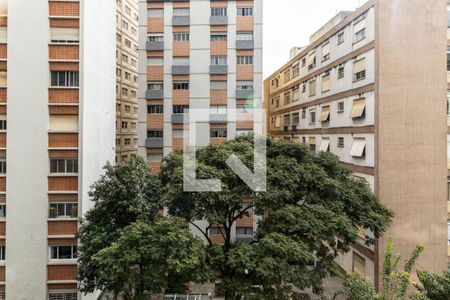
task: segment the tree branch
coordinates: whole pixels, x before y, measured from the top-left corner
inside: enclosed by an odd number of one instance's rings
[[[189,221],[187,222],[191,224],[199,230],[204,236],[207,240],[210,245],[212,245],[212,242],[208,235],[196,224],[190,220],[186,220]]]
[[[237,220],[242,217],[244,213],[255,206],[254,204],[253,204],[240,211],[240,213],[234,217],[233,222]]]

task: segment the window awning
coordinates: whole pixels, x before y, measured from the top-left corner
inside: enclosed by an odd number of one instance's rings
[[[329,151],[330,140],[328,139],[322,139],[321,146],[320,144],[319,151],[325,152]]]
[[[322,77],[322,92],[325,92],[330,90],[330,76],[329,74]]]
[[[314,145],[316,144],[316,138],[314,137],[309,137],[308,142],[309,144]]]
[[[316,52],[314,51],[310,53],[308,57],[308,65],[309,65],[313,64],[316,57]]]
[[[353,74],[355,74],[365,70],[365,58],[361,58],[363,59],[358,60],[353,63]]]
[[[363,157],[364,155],[366,144],[365,139],[354,139],[351,150],[350,155],[354,157]]]
[[[364,115],[365,105],[365,99],[356,99],[355,101],[354,99],[352,110],[352,118],[360,118]]]
[[[322,109],[320,120],[322,122],[324,122],[329,121],[330,111],[330,106],[323,106]]]

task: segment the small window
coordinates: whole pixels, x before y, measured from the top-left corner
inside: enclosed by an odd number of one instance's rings
[[[176,114],[181,114],[188,113],[189,107],[189,105],[173,105],[173,113]]]
[[[54,260],[71,259],[76,259],[77,257],[77,246],[50,246],[50,259]]]
[[[147,89],[150,90],[163,90],[163,83],[148,83],[147,85]]]
[[[225,7],[215,7],[211,8],[211,16],[227,16],[227,8]]]
[[[174,82],[173,85],[173,90],[188,90],[189,88],[189,82]]]
[[[305,119],[306,117],[306,109],[302,109],[302,119]]]
[[[189,41],[190,39],[190,34],[188,33],[174,33],[173,36],[173,40],[176,41]]]
[[[310,124],[314,124],[316,121],[316,112],[315,110],[311,110],[309,111],[310,115]]]
[[[338,137],[338,141],[337,146],[339,148],[344,148],[344,137]]]
[[[339,45],[343,43],[344,41],[344,32],[342,32],[338,34],[337,39],[337,44]]]
[[[6,204],[0,204],[0,218],[5,218],[6,216]]]
[[[49,208],[49,218],[77,218],[78,216],[78,204],[75,202],[62,202],[58,203],[50,203]]]
[[[291,92],[289,91],[287,92],[285,92],[284,95],[284,105],[289,105],[291,102]]]
[[[147,113],[150,114],[162,114],[164,112],[163,105],[148,105],[147,108]]]
[[[356,273],[362,276],[365,276],[365,264],[366,266],[365,260],[363,257],[355,252],[353,252],[353,263],[352,272],[355,273]]]
[[[297,113],[293,113],[292,116],[292,125],[298,125],[300,120],[300,116],[298,112]]]
[[[77,292],[75,291],[71,291],[73,292],[49,292],[49,300],[77,300]]]
[[[212,129],[214,130],[210,130],[210,138],[227,138],[227,130],[225,129]]]
[[[284,118],[284,125],[285,127],[290,126],[291,122],[291,116],[289,115],[285,115]]]
[[[0,158],[0,174],[6,174],[7,166],[6,158]]]
[[[253,16],[253,7],[238,7],[237,10],[237,16]]]
[[[227,56],[211,56],[211,65],[227,65]]]
[[[3,245],[4,246],[0,246],[0,261],[5,261],[6,257],[5,246]]]
[[[147,13],[148,17],[163,17],[164,15],[164,9],[148,9]]]
[[[366,29],[364,28],[355,33],[355,43],[357,43],[362,40],[365,39],[366,35]]]
[[[337,78],[339,79],[344,78],[345,74],[345,71],[344,66],[340,66],[338,67],[338,71]]]
[[[211,81],[210,84],[210,89],[213,90],[226,90],[227,88],[227,81]]]
[[[337,112],[340,113],[344,112],[344,106],[345,106],[343,101],[341,101],[337,103]]]
[[[237,64],[240,65],[252,65],[253,63],[253,56],[237,56]]]

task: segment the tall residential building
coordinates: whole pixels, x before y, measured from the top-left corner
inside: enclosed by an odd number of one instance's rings
[[[0,9],[0,299],[94,299],[88,296],[82,297],[77,291],[76,271],[77,227],[77,217],[88,210],[90,205],[87,193],[90,186],[99,176],[106,161],[114,161],[115,82],[115,3],[108,0],[32,0],[0,0]]]
[[[253,121],[246,114],[248,108],[261,103],[262,79],[262,0],[211,1],[207,0],[139,0],[139,29],[140,33],[139,60],[139,142],[138,153],[147,159],[151,167],[157,171],[162,158],[173,150],[181,148],[185,142],[184,133],[187,128],[187,114],[189,109],[206,109],[208,121],[197,123],[196,145],[202,146],[212,143],[219,143],[243,133],[253,130]],[[229,116],[234,109],[238,110],[236,119]]]
[[[448,216],[446,197],[447,168],[445,155],[447,129],[445,105],[445,95],[447,80],[445,76],[446,20],[446,1],[370,0],[352,13],[342,12],[311,36],[310,45],[272,75],[265,82],[265,105],[267,109],[267,131],[274,136],[297,141],[308,145],[312,151],[329,151],[337,155],[343,165],[368,182],[381,202],[395,212],[395,217],[387,235],[392,235],[395,243],[395,251],[399,251],[403,257],[407,257],[418,243],[424,243],[426,247],[418,262],[419,268],[440,272],[447,268],[447,239],[446,224]],[[379,239],[374,247],[365,247],[363,241],[365,233],[361,232],[361,239],[352,248],[351,252],[342,256],[337,260],[343,272],[357,271],[375,280],[376,286],[380,284],[379,276],[382,266],[382,257],[386,239]]]
[[[137,127],[138,105],[137,99],[138,81],[138,21],[137,0],[116,0],[117,6],[117,17],[116,21],[117,29],[117,67],[116,72],[117,78],[116,93],[117,97],[116,110],[116,162],[121,162],[129,158],[136,156],[138,143],[137,134]]]

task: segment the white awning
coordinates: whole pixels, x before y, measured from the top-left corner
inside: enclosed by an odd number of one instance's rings
[[[329,151],[330,140],[328,139],[322,139],[321,146],[320,144],[319,151],[325,152]]]
[[[363,157],[364,155],[366,144],[365,139],[354,139],[351,150],[351,156],[356,157]]]

